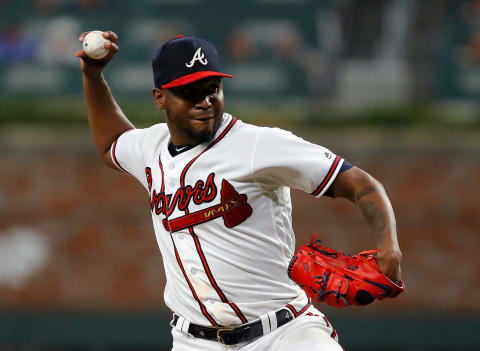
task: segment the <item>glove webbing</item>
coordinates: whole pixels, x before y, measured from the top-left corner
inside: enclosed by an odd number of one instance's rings
[[[323,301],[328,294],[332,294],[336,297],[336,301],[338,305],[340,301],[341,300],[345,305],[349,305],[344,295],[340,292],[344,282],[340,282],[338,289],[339,290],[330,290],[326,291],[327,284],[330,277],[331,273],[328,275],[324,272],[322,276],[312,276],[316,279],[318,279],[314,281],[320,285],[320,289],[316,290],[311,285],[310,288],[317,296],[317,300]]]

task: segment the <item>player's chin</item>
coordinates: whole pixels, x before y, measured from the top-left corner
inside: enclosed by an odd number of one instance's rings
[[[207,142],[211,141],[214,137],[216,131],[215,126],[214,124],[210,126],[200,125],[202,126],[195,125],[190,129],[190,133],[189,133],[198,144]]]
[[[214,137],[215,133],[218,128],[216,124],[214,119],[210,119],[206,120],[196,120],[192,121],[192,131],[197,142],[201,143],[209,141]]]

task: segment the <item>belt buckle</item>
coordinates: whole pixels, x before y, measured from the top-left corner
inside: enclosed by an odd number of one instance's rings
[[[222,338],[220,334],[221,332],[226,331],[232,331],[236,328],[232,327],[222,327],[217,329],[217,341],[221,344],[225,344],[225,342]]]

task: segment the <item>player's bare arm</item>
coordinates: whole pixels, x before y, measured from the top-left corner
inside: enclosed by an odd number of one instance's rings
[[[402,255],[398,243],[397,237],[395,216],[391,204],[383,186],[380,182],[361,169],[354,167],[337,176],[332,188],[334,196],[348,199],[357,206],[364,216],[376,235],[377,247],[380,252],[376,258],[378,264],[383,273],[394,282],[401,280],[401,269],[400,265]]]
[[[106,40],[104,47],[110,51],[104,59],[95,59],[89,58],[83,50],[77,51],[76,56],[80,58],[80,64],[83,75],[83,85],[87,108],[89,124],[96,147],[104,162],[110,167],[119,170],[112,162],[109,150],[116,138],[128,129],[134,128],[133,124],[128,120],[114,99],[106,81],[105,80],[102,73],[107,64],[115,55],[119,49],[116,43],[118,37],[114,32],[108,31],[102,34]],[[85,32],[80,35],[79,40],[81,43],[89,32]]]

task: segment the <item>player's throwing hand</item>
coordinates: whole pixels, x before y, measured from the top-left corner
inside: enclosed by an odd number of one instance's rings
[[[87,75],[93,76],[94,75],[99,75],[103,70],[107,64],[114,56],[118,52],[119,48],[116,42],[118,38],[117,34],[112,31],[106,31],[101,34],[106,40],[104,44],[105,49],[109,50],[108,55],[101,59],[93,59],[87,56],[84,50],[78,50],[75,55],[80,58],[80,63],[82,72]],[[78,39],[81,44],[85,37],[89,32],[83,32]]]

